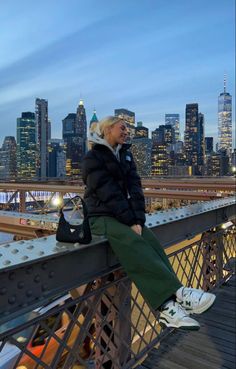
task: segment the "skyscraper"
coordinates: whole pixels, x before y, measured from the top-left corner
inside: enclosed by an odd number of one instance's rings
[[[199,139],[199,123],[198,108],[198,104],[196,103],[192,103],[194,104],[187,104],[186,106],[185,119],[185,135],[184,139],[185,143],[186,161],[188,165],[192,166],[194,176],[199,174],[198,165],[198,161]]]
[[[36,98],[35,107],[36,126],[37,128],[37,147],[38,151],[37,166],[37,175],[42,178],[47,177],[48,159],[48,142],[51,129],[48,120],[48,101],[44,99]]]
[[[175,134],[175,141],[179,141],[180,139],[180,115],[178,114],[165,114],[165,123],[166,125],[170,125],[174,128]]]
[[[218,140],[219,142],[218,149],[226,149],[230,157],[232,150],[232,96],[227,92],[226,91],[226,78],[224,78],[224,91],[219,95],[218,100]]]
[[[81,166],[83,158],[87,150],[87,126],[86,113],[83,102],[81,99],[77,109],[77,113],[70,113],[62,120],[63,126],[63,139],[67,147],[66,150],[66,172],[67,176],[72,176],[81,174]]]
[[[204,114],[200,113],[199,112],[198,119],[198,133],[197,131],[198,137],[198,150],[197,148],[198,156],[197,155],[198,160],[197,161],[199,174],[204,174],[205,156],[205,121]]]
[[[2,147],[0,150],[0,178],[4,178],[6,180],[11,179],[15,179],[17,175],[16,162],[16,141],[14,136],[6,136],[3,143]]]
[[[36,175],[36,129],[35,114],[31,112],[22,112],[21,118],[17,118],[17,173],[19,177],[35,177]]]

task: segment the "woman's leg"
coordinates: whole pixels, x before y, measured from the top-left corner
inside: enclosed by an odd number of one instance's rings
[[[137,235],[131,228],[119,222],[115,218],[109,217],[97,217],[91,219],[91,227],[92,233],[106,236],[113,250],[119,259],[122,265],[130,278],[136,285],[145,299],[150,305],[154,309],[156,310],[182,286],[176,276],[170,268],[164,257],[157,252],[150,243],[141,236]]]
[[[155,235],[150,229],[145,226],[143,229],[142,236],[152,247],[163,261],[169,269],[170,271],[171,272],[175,274],[175,273],[169,260],[163,248]]]

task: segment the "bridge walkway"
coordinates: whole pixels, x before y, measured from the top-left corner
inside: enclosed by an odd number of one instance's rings
[[[236,323],[235,319],[236,313],[235,305],[236,301],[236,279],[235,275],[222,286],[215,290],[217,297],[215,304],[210,310],[201,315],[196,316],[201,325],[200,331],[195,332],[175,330],[160,344],[159,348],[152,349],[148,356],[142,364],[137,367],[140,369],[229,369],[235,369],[236,361]]]

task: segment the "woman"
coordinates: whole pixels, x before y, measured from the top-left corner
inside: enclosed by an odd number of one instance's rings
[[[215,295],[195,289],[184,287],[177,278],[165,253],[152,231],[145,227],[145,203],[140,178],[137,173],[135,164],[129,149],[130,145],[126,144],[127,132],[126,124],[121,118],[110,116],[91,126],[89,140],[92,144],[92,148],[85,157],[83,163],[83,178],[86,188],[84,197],[88,210],[92,233],[106,236],[111,246],[131,280],[135,283],[141,293],[152,309],[160,311],[160,324],[164,326],[196,330],[200,327],[199,323],[190,317],[189,313],[202,313],[212,305],[215,299]]]

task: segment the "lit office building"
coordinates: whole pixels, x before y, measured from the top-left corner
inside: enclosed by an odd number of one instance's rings
[[[228,155],[231,155],[232,149],[232,96],[227,92],[226,91],[226,79],[224,79],[224,91],[219,95],[218,100],[218,149],[226,149],[228,153]]]
[[[87,126],[86,113],[83,102],[81,99],[77,109],[77,113],[70,113],[62,120],[63,128],[63,134],[62,132],[63,139],[66,145],[66,176],[77,176],[81,174],[81,169],[82,161],[87,150]]]
[[[165,123],[166,125],[170,125],[174,128],[175,136],[175,141],[179,141],[180,139],[180,115],[178,114],[165,114]]]
[[[152,144],[152,140],[148,138],[144,137],[138,137],[140,138],[135,138],[132,140],[132,144],[131,149],[137,168],[138,174],[142,177],[147,177],[151,175],[151,162]]]
[[[17,118],[17,171],[18,177],[22,178],[27,177],[31,177],[31,178],[36,176],[36,149],[37,151],[36,142],[36,129],[35,114],[31,112],[22,112],[21,118]]]
[[[0,178],[7,180],[15,179],[17,175],[16,160],[16,141],[14,136],[6,136],[3,143],[2,147],[0,150]]]
[[[48,120],[48,101],[44,99],[36,98],[35,107],[35,113],[37,132],[37,149],[38,153],[37,162],[37,175],[42,178],[47,178],[48,156],[48,142],[51,130],[51,126]]]
[[[151,172],[152,176],[160,176],[167,175],[168,173],[169,160],[169,156],[167,152],[167,145],[165,144],[161,144],[153,143],[152,147],[151,162]]]

